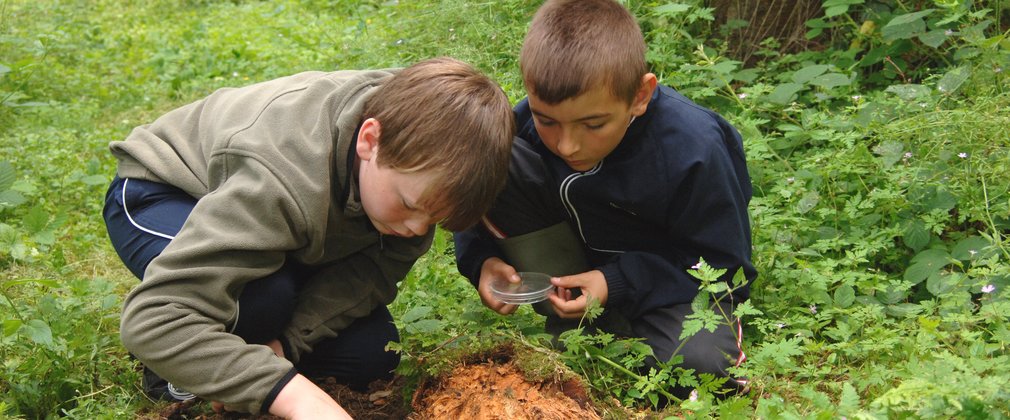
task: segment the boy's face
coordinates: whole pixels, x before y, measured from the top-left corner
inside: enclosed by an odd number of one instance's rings
[[[651,85],[648,78],[643,79],[643,86],[631,104],[616,98],[606,86],[600,85],[578,96],[553,105],[543,102],[534,94],[529,94],[529,103],[533,116],[535,127],[547,148],[553,153],[564,160],[570,168],[576,171],[586,171],[591,169],[617,147],[624,135],[633,117],[644,114],[655,85],[655,76],[648,74],[651,78]]]
[[[419,204],[423,194],[433,182],[434,174],[429,171],[405,173],[377,163],[378,149],[378,139],[381,132],[380,125],[370,118],[363,124],[359,134],[356,150],[358,157],[358,182],[362,205],[367,216],[373,225],[381,234],[405,237],[420,236],[426,234],[431,227],[442,219],[423,208]]]
[[[428,173],[403,173],[389,167],[377,165],[374,158],[368,161],[362,161],[359,170],[359,185],[362,205],[365,212],[375,228],[382,234],[404,237],[420,236],[426,234],[431,227],[440,220],[432,216],[418,204],[422,195],[430,184],[432,176]]]

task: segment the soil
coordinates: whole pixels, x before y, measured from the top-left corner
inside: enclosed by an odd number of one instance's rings
[[[437,377],[423,380],[418,386],[409,402],[404,399],[404,378],[397,377],[390,381],[374,381],[366,393],[356,392],[330,379],[317,383],[356,419],[402,419],[415,420],[463,418],[481,420],[504,419],[536,419],[541,420],[600,419],[586,386],[575,377],[540,380],[530,380],[515,363],[511,349],[506,347],[463,360],[448,372]],[[204,420],[279,419],[275,416],[212,412],[209,403],[197,400],[160,406],[153,411],[139,413],[138,419]]]
[[[415,393],[412,404],[414,412],[407,418],[411,420],[432,419],[473,419],[478,420],[511,419],[565,420],[574,419],[600,419],[584,385],[574,378],[562,381],[539,381],[531,382],[512,360],[499,361],[491,359],[478,364],[462,364],[456,367],[447,375],[419,387]]]

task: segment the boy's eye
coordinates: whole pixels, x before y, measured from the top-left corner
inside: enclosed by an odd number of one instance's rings
[[[556,122],[554,121],[539,119],[537,119],[537,121],[540,125],[545,126],[552,126],[556,124]]]
[[[415,209],[415,208],[408,204],[405,200],[401,199],[401,203],[404,208],[410,211],[416,210]]]
[[[605,123],[594,124],[590,124],[588,123],[584,125],[589,129],[594,130],[602,128],[605,124]]]

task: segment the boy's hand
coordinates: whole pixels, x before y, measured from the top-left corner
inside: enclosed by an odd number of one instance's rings
[[[556,288],[554,292],[548,295],[556,313],[562,318],[571,319],[582,317],[586,310],[590,298],[598,300],[601,305],[605,305],[608,295],[608,288],[605,277],[601,271],[593,270],[588,272],[564,277],[552,277],[551,282]],[[580,289],[582,294],[573,300],[571,289]]]
[[[287,419],[338,419],[342,420],[351,419],[350,415],[335,401],[325,392],[301,374],[298,374],[282,388],[269,410],[270,413]]]
[[[496,312],[503,315],[508,315],[514,313],[519,305],[504,303],[494,297],[491,290],[491,283],[496,278],[507,278],[512,282],[518,282],[520,279],[514,268],[496,256],[488,259],[482,264],[478,288],[479,295],[484,305]]]

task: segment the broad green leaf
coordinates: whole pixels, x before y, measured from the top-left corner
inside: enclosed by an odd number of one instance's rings
[[[800,214],[804,214],[815,208],[819,202],[820,198],[819,194],[815,191],[809,191],[800,199],[796,206],[797,212]]]
[[[940,271],[943,267],[947,265],[947,261],[931,260],[925,260],[913,264],[906,268],[903,278],[904,280],[914,284],[917,284]]]
[[[35,206],[27,212],[23,219],[24,226],[28,231],[30,233],[37,233],[43,231],[49,223],[49,214],[40,206]]]
[[[418,306],[411,309],[400,317],[401,322],[406,323],[410,323],[420,319],[426,316],[431,312],[433,308],[428,306]]]
[[[33,319],[22,325],[22,330],[27,337],[36,343],[48,346],[52,344],[53,340],[52,331],[47,323],[38,319]]]
[[[931,234],[926,228],[924,223],[920,220],[914,220],[906,224],[903,234],[904,243],[910,248],[918,252],[930,242]]]
[[[938,187],[929,197],[925,204],[927,209],[952,210],[957,204],[957,198],[954,196],[943,187]]]
[[[407,324],[406,328],[413,333],[429,333],[441,330],[443,327],[443,321],[436,319],[425,319],[413,323]]]
[[[896,95],[900,98],[907,101],[910,101],[929,96],[930,92],[928,87],[918,84],[900,84],[890,86],[885,89],[885,92],[897,94]]]
[[[842,308],[846,308],[850,306],[854,303],[855,299],[855,293],[854,288],[849,285],[845,284],[835,290],[833,299],[836,306]]]
[[[919,35],[918,38],[922,43],[932,48],[937,48],[943,44],[947,40],[948,36],[945,29],[938,29],[930,31],[926,32]]]
[[[908,297],[908,291],[894,286],[889,285],[884,291],[878,293],[877,297],[880,302],[889,305],[894,304],[903,300]]]
[[[22,321],[18,319],[7,319],[3,321],[3,336],[7,337],[11,336],[17,332],[22,325]]]
[[[22,194],[16,191],[10,190],[6,190],[4,191],[0,191],[0,207],[5,206],[16,207],[26,202],[27,200]]]
[[[848,11],[849,7],[848,5],[837,5],[839,6],[834,6],[826,8],[824,13],[826,17],[832,17],[842,15]]]
[[[873,148],[873,152],[880,156],[882,162],[885,168],[890,168],[902,158],[905,151],[905,146],[903,143],[892,140],[886,140]]]
[[[851,84],[849,77],[839,73],[828,73],[816,77],[808,82],[812,85],[819,86],[826,89],[830,89],[841,86],[847,86]]]
[[[866,0],[825,0],[822,5],[823,8],[834,7],[842,5],[853,5],[864,4]]]
[[[913,256],[910,261],[911,263],[926,262],[931,261],[945,264],[950,262],[950,254],[945,249],[937,248],[931,248],[922,251]]]
[[[970,261],[982,258],[987,258],[993,255],[995,251],[991,246],[991,242],[979,236],[972,236],[961,240],[954,246],[951,252],[951,256],[957,260],[966,261]]]
[[[806,83],[812,79],[824,73],[830,69],[830,66],[818,64],[819,65],[811,65],[798,70],[793,74],[792,79],[793,82],[801,84]]]
[[[773,103],[785,105],[791,102],[795,99],[796,93],[803,89],[803,85],[796,83],[784,83],[777,86],[768,96],[768,100]]]
[[[892,42],[899,39],[907,39],[925,31],[927,25],[922,18],[932,13],[935,9],[927,9],[920,11],[901,15],[896,17],[886,24],[881,30],[881,34],[886,42]]]
[[[965,81],[967,81],[970,76],[970,70],[965,67],[957,67],[945,73],[943,77],[937,82],[937,89],[946,94],[951,94],[960,88]]]
[[[937,272],[931,275],[930,275],[926,282],[926,289],[934,296],[939,296],[954,290],[955,288],[962,278],[959,273],[949,273]]]
[[[725,60],[717,63],[707,68],[711,71],[721,74],[729,74],[736,70],[741,62],[737,61],[729,60]]]
[[[912,303],[903,303],[899,304],[889,305],[884,310],[890,315],[897,318],[908,318],[919,314],[923,309],[920,305]]]
[[[16,178],[16,173],[13,167],[9,162],[5,161],[0,161],[0,192],[6,191],[10,189],[14,182]]]
[[[691,9],[690,5],[678,3],[669,3],[653,8],[654,12],[658,15],[665,16],[670,16],[685,12]]]

